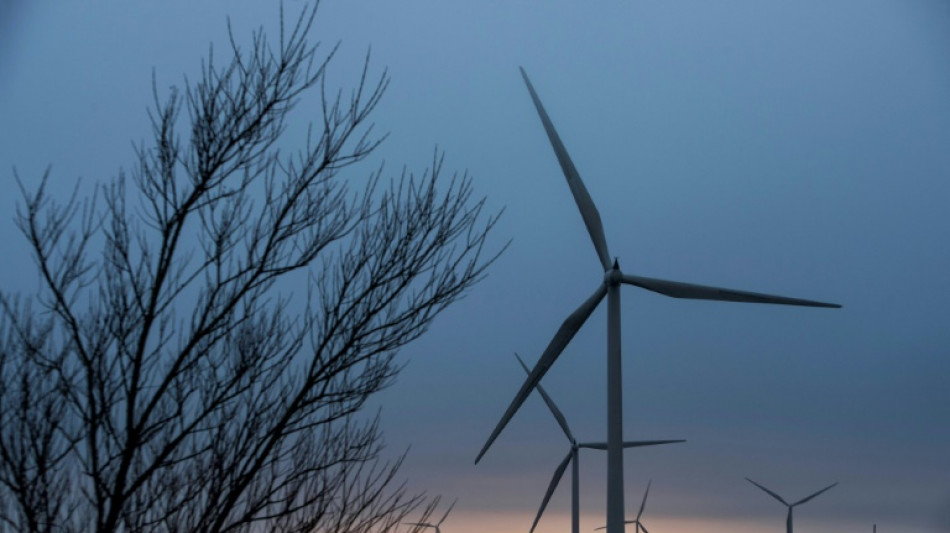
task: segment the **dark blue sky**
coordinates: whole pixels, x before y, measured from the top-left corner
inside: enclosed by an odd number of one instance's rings
[[[611,251],[629,273],[839,302],[844,310],[822,310],[674,300],[625,286],[623,296],[625,435],[631,438],[687,438],[690,442],[665,449],[630,451],[626,461],[628,510],[653,478],[648,514],[653,531],[782,531],[784,509],[742,479],[748,476],[793,499],[838,480],[842,484],[796,512],[801,530],[869,531],[875,521],[882,531],[950,531],[950,162],[950,4],[938,0],[742,1],[550,1],[324,0],[315,37],[329,44],[344,41],[330,74],[340,84],[353,83],[368,46],[376,72],[387,66],[393,82],[376,115],[377,128],[391,135],[357,180],[383,160],[393,175],[405,165],[421,173],[437,145],[447,152],[446,168],[468,170],[493,209],[507,207],[493,244],[514,240],[485,282],[438,320],[429,334],[404,352],[409,367],[380,399],[390,452],[413,446],[404,472],[413,487],[460,498],[446,531],[527,531],[552,471],[568,447],[538,398],[530,398],[477,468],[471,462],[524,378],[511,352],[535,361],[562,320],[592,292],[602,277],[597,258],[517,70],[524,65],[600,211]],[[176,1],[159,3],[39,4],[7,1],[0,13],[0,164],[14,193],[13,165],[30,185],[52,164],[52,183],[64,197],[80,175],[88,186],[135,162],[130,143],[147,137],[152,68],[160,91],[195,73],[212,40],[224,48],[226,14],[242,38],[261,23],[273,30],[278,9],[266,2]],[[581,440],[601,439],[604,432],[605,309],[599,308],[543,380]],[[11,220],[17,194],[2,199],[0,290],[30,288],[33,266]],[[582,456],[582,530],[601,525],[604,505],[602,456]],[[566,528],[567,486],[556,494],[540,532]],[[320,103],[316,97],[300,103],[291,132],[302,131]]]

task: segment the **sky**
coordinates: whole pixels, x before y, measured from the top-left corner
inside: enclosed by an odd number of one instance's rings
[[[950,4],[940,0],[613,0],[599,1],[323,0],[313,36],[327,45],[342,42],[329,77],[344,88],[355,81],[368,48],[374,73],[387,69],[393,81],[374,117],[378,131],[391,134],[364,168],[424,170],[436,147],[446,152],[446,169],[468,172],[491,210],[506,209],[490,245],[512,244],[469,295],[438,318],[429,332],[400,355],[407,365],[394,385],[378,396],[389,454],[411,448],[402,472],[410,488],[460,500],[442,529],[447,533],[527,531],[567,442],[538,396],[529,398],[477,467],[473,460],[525,377],[512,352],[534,363],[560,324],[602,281],[601,267],[517,69],[525,67],[601,213],[610,250],[627,273],[841,303],[836,310],[677,300],[625,286],[622,295],[624,434],[629,439],[684,438],[688,443],[626,452],[625,463],[626,510],[632,516],[649,479],[653,482],[643,521],[653,533],[783,532],[785,509],[742,478],[749,477],[794,500],[836,481],[841,484],[795,511],[797,531],[894,532],[950,532],[950,169]],[[65,197],[80,177],[86,185],[111,178],[135,162],[131,143],[147,138],[153,71],[159,91],[196,74],[211,41],[225,48],[226,16],[241,39],[260,25],[275,33],[277,4],[246,0],[72,3],[0,1],[0,166],[6,193],[0,200],[0,290],[30,289],[33,265],[12,221],[17,199],[13,166],[28,187],[50,166],[52,188]],[[542,381],[580,440],[601,440],[605,434],[606,310],[601,304]],[[581,530],[604,524],[605,456],[584,450],[581,457]],[[541,533],[569,529],[568,476],[538,526]],[[299,125],[316,116],[319,100],[315,94],[296,109]]]

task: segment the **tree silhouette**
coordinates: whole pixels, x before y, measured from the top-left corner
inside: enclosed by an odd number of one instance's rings
[[[317,12],[315,4],[286,26],[281,12],[280,38],[273,42],[259,29],[245,51],[229,27],[230,59],[223,65],[210,53],[198,77],[161,99],[155,89],[151,141],[136,146],[136,165],[83,198],[78,187],[65,204],[48,193],[48,171],[35,191],[23,186],[16,221],[28,243],[40,276],[40,288],[30,298],[0,294],[0,524],[15,531],[304,531],[347,532],[394,531],[411,513],[424,523],[435,505],[395,480],[402,459],[384,460],[378,415],[362,413],[368,398],[392,382],[399,369],[397,351],[424,333],[435,317],[477,282],[496,255],[482,253],[498,214],[485,215],[466,174],[443,180],[440,154],[420,178],[409,173],[384,182],[380,168],[358,187],[341,172],[366,158],[381,142],[367,121],[388,86],[385,72],[373,83],[369,78],[369,57],[348,98],[326,89],[326,72],[336,48],[324,53],[307,40]],[[289,113],[306,91],[319,93],[323,112],[300,150],[289,155],[280,150]]]

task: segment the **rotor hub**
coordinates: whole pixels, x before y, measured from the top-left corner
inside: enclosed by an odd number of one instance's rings
[[[605,272],[605,276],[604,281],[608,286],[612,286],[619,285],[622,280],[622,275],[619,269],[618,261],[615,258],[612,268]]]

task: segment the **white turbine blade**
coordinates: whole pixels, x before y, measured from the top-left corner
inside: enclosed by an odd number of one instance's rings
[[[642,529],[644,533],[649,533],[647,529],[642,523],[643,522],[638,522],[638,526]]]
[[[476,465],[491,445],[557,358],[606,294],[607,289],[605,284],[601,284],[592,296],[590,297],[564,321],[532,370],[487,441],[475,459]]]
[[[790,505],[780,496],[776,493],[772,491],[760,484],[746,477],[745,479],[756,486],[776,499],[788,507]]]
[[[640,287],[657,293],[676,298],[696,299],[741,302],[831,308],[840,308],[842,305],[773,295],[686,283],[632,275],[622,275],[622,282]]]
[[[570,450],[565,458],[556,469],[547,489],[529,533],[533,533],[547,505],[562,477],[572,457],[573,454]]]
[[[652,480],[650,480],[645,491],[636,519],[638,523],[644,511],[645,505],[649,491]],[[642,528],[642,523],[641,526]]]
[[[591,238],[597,254],[605,271],[609,270],[611,266],[605,235],[600,216],[591,198],[561,140],[553,124],[545,110],[524,69],[519,67],[532,99],[568,184]]]
[[[457,502],[457,498],[456,498],[446,511],[442,518],[437,524],[436,526],[440,526],[444,522],[454,506]]]
[[[796,506],[804,503],[814,498],[828,490],[829,490],[838,484],[838,481],[798,501],[792,504],[792,506]]]
[[[569,440],[573,443],[575,440],[567,424],[566,419],[540,383],[537,386],[537,390]],[[518,354],[514,353],[519,362],[526,372],[530,375],[530,371]]]
[[[686,440],[680,439],[674,440],[663,440],[641,441],[626,441],[622,443],[623,448],[630,448],[655,445],[686,442]],[[584,443],[579,443],[578,447],[582,448],[602,450],[607,450],[607,442],[586,442]]]

